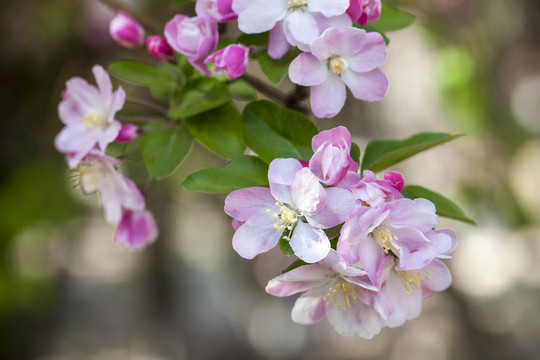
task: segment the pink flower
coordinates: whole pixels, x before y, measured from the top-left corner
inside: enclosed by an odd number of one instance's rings
[[[114,239],[116,243],[129,250],[141,250],[157,239],[158,231],[154,218],[150,212],[146,210],[139,211],[123,210],[122,218],[115,232]]]
[[[146,47],[148,51],[152,56],[158,60],[165,60],[174,56],[174,52],[170,45],[168,44],[166,39],[162,36],[158,35],[153,35],[146,38]]]
[[[233,20],[237,18],[237,14],[232,10],[232,0],[197,0],[195,8],[196,12],[198,16],[208,18],[218,22],[225,22]]]
[[[312,324],[318,322],[326,316],[337,332],[344,336],[359,336],[363,338],[370,338],[379,333],[384,324],[383,320],[371,305],[375,299],[377,288],[373,286],[367,277],[365,271],[347,264],[336,251],[331,249],[327,257],[316,264],[302,266],[292,270],[269,281],[266,290],[269,294],[282,297],[304,292],[297,300],[292,311],[292,320],[301,324]]]
[[[244,74],[248,66],[250,49],[240,44],[232,44],[210,55],[203,63],[215,63],[215,73],[220,74],[226,74],[229,80],[233,80]]]
[[[389,85],[386,76],[377,68],[385,62],[387,54],[384,40],[379,33],[367,33],[363,30],[351,27],[343,30],[332,28],[328,29],[312,43],[311,53],[303,53],[293,60],[289,68],[289,76],[292,82],[305,86],[312,86],[310,100],[313,113],[319,117],[332,117],[339,113],[345,103],[346,95],[345,85],[349,88],[355,98],[367,101],[375,101],[383,98]]]
[[[350,157],[351,143],[351,136],[348,130],[343,125],[329,130],[323,131],[312,138],[312,146],[314,153],[309,163],[310,170],[319,178],[321,182],[327,185],[335,185],[341,181],[349,171],[354,171],[358,168],[358,164]]]
[[[138,46],[142,45],[144,41],[144,28],[133,18],[125,12],[119,11],[117,15],[111,22],[109,27],[109,31],[112,38],[118,43],[127,47],[131,47]]]
[[[141,129],[137,126],[132,124],[123,124],[116,139],[117,142],[124,143],[130,142],[137,138],[138,135]]]
[[[165,26],[164,34],[168,42],[173,49],[186,56],[187,60],[198,70],[211,77],[211,72],[203,62],[216,48],[219,36],[216,22],[207,18],[197,17],[189,17],[182,15],[175,15]]]
[[[421,269],[439,255],[438,246],[434,243],[437,239],[437,233],[432,230],[437,224],[437,218],[434,205],[426,199],[418,199],[412,200],[403,198],[389,203],[385,203],[376,208],[362,207],[353,212],[345,222],[336,248],[348,263],[353,264],[359,261],[370,278],[374,281],[379,266],[386,254],[393,254],[399,258],[399,270]]]
[[[442,291],[448,288],[451,282],[451,276],[446,266],[440,260],[435,259],[422,268],[414,270],[400,270],[396,265],[397,260],[392,256],[386,256],[380,265],[376,275],[375,283],[380,291],[375,293],[373,307],[377,310],[384,320],[385,325],[392,327],[396,327],[402,325],[405,321],[418,317],[421,311],[422,300],[436,291]]]
[[[288,236],[290,245],[296,255],[307,262],[314,263],[326,257],[330,248],[329,239],[322,229],[333,227],[344,221],[354,208],[354,203],[351,193],[344,189],[332,188],[324,189],[308,168],[304,168],[297,159],[274,159],[270,165],[268,175],[270,188],[255,187],[237,190],[229,194],[225,201],[225,212],[236,220],[235,225],[237,229],[233,239],[233,247],[242,257],[250,259],[275,247],[283,233]]]
[[[351,25],[351,20],[345,12],[349,5],[349,0],[335,0],[330,2],[322,0],[256,0],[252,1],[246,0],[233,0],[232,8],[239,15],[238,24],[241,31],[245,33],[260,33],[271,30],[268,53],[275,58],[280,58],[287,50],[288,44],[297,46],[304,51],[308,51],[311,44],[323,31],[329,27],[345,28]]]
[[[363,26],[371,22],[378,20],[380,17],[382,5],[380,0],[351,0],[347,13],[353,21],[357,22]]]
[[[101,156],[98,152],[93,152],[85,157],[74,171],[79,178],[79,184],[84,194],[88,195],[97,193],[104,210],[106,220],[111,224],[118,224],[121,220],[125,209],[141,211],[145,208],[145,200],[134,182],[121,173],[116,170],[119,160],[107,155]]]
[[[55,145],[58,151],[68,154],[68,163],[71,168],[75,167],[95,146],[103,155],[107,145],[115,140],[121,128],[121,123],[115,119],[115,114],[123,107],[125,99],[125,91],[120,87],[113,93],[110,78],[102,66],[97,65],[92,68],[98,87],[88,84],[84,79],[77,77],[71,79],[66,82],[66,88],[63,93],[63,98],[58,107],[59,116],[65,126],[55,138]]]

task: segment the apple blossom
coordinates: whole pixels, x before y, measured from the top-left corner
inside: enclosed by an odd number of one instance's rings
[[[341,30],[334,28],[327,29],[320,37],[313,41],[310,53],[303,53],[293,60],[289,68],[289,76],[292,82],[305,86],[311,86],[310,102],[314,114],[318,117],[332,117],[341,111],[346,99],[346,85],[350,90],[355,98],[367,101],[375,101],[383,98],[389,85],[386,76],[377,68],[385,62],[387,55],[385,41],[379,33],[368,33],[361,29],[351,27]]]
[[[217,22],[224,22],[233,20],[237,18],[237,14],[233,11],[232,6],[232,0],[197,0],[195,7],[196,12],[198,16],[208,18],[213,20]]]
[[[158,35],[153,35],[146,38],[146,47],[148,51],[152,56],[158,60],[165,60],[173,57],[174,52],[170,45],[168,44],[166,39],[162,36]]]
[[[225,200],[225,212],[238,221],[243,222],[237,229],[233,239],[233,247],[242,257],[250,259],[275,247],[284,232],[295,255],[307,262],[317,262],[326,256],[330,248],[329,239],[322,229],[333,227],[341,223],[355,207],[350,191],[337,188],[324,189],[308,168],[303,167],[297,159],[274,159],[270,165],[268,175],[270,188],[256,187],[241,189],[231,192]]]
[[[125,91],[120,87],[113,93],[110,77],[100,65],[93,66],[93,71],[98,87],[88,84],[84,79],[77,77],[71,79],[66,82],[66,88],[63,94],[63,98],[58,107],[58,114],[65,126],[55,138],[55,145],[57,150],[68,155],[68,163],[71,168],[75,168],[83,158],[95,148],[103,155],[107,146],[116,139],[121,128],[121,123],[115,119],[115,114],[123,107],[125,99]]]
[[[115,232],[114,239],[116,243],[129,250],[141,250],[157,239],[158,233],[158,229],[153,216],[148,210],[136,211],[125,209],[123,211],[121,220]]]
[[[381,14],[382,5],[380,0],[351,0],[349,8],[347,9],[347,13],[353,21],[357,22],[363,26],[371,22],[375,21],[379,19]]]
[[[211,77],[211,72],[203,62],[216,48],[219,36],[216,22],[210,19],[201,17],[189,17],[182,15],[175,15],[165,26],[164,35],[171,47],[178,52],[186,56],[187,60],[198,70]]]
[[[249,62],[250,49],[247,47],[240,44],[233,44],[221,49],[207,57],[204,63],[215,63],[214,71],[218,74],[226,74],[228,80],[233,80],[245,73]]]

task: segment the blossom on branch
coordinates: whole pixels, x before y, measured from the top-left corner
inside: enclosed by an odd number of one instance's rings
[[[71,79],[66,82],[66,88],[63,94],[63,98],[58,107],[58,114],[65,126],[55,138],[55,145],[57,150],[68,155],[68,163],[71,168],[76,167],[83,158],[96,148],[100,154],[104,154],[106,147],[117,138],[122,126],[120,122],[115,119],[116,112],[123,108],[125,100],[125,91],[120,87],[113,93],[111,81],[109,76],[102,66],[96,65],[92,70],[97,83],[98,87],[88,84],[84,79],[77,77]]]
[[[382,71],[378,69],[386,60],[387,54],[385,42],[381,35],[377,33],[368,33],[361,29],[351,27],[343,30],[332,28],[328,29],[311,44],[311,53],[303,53],[293,60],[289,69],[289,76],[292,82],[304,86],[311,86],[310,101],[313,112],[317,117],[333,117],[340,112],[345,103],[346,97],[346,85],[350,90],[355,98],[366,101],[376,101],[381,99],[385,96],[388,85],[388,80]]]
[[[214,73],[218,74],[225,74],[229,80],[233,80],[244,74],[247,69],[249,61],[250,48],[240,44],[232,44],[215,52],[206,58],[204,62],[206,64],[211,63],[215,63]]]
[[[120,10],[117,15],[113,19],[110,24],[109,28],[109,32],[112,38],[118,43],[124,46],[129,47],[139,46],[143,44],[144,40],[144,28],[132,17],[128,14]]]

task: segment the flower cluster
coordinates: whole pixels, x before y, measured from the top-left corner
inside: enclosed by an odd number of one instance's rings
[[[269,32],[267,51],[270,57],[278,59],[284,56],[291,46],[295,46],[303,52],[290,63],[289,76],[293,83],[311,87],[310,101],[313,112],[317,117],[326,118],[335,116],[341,111],[346,99],[346,87],[355,98],[366,101],[377,101],[385,96],[389,81],[379,68],[385,61],[387,56],[385,40],[378,32],[368,32],[352,25],[356,23],[362,26],[379,18],[381,13],[381,0],[335,0],[330,2],[318,0],[197,0],[195,8],[197,16],[176,15],[165,25],[164,36],[156,35],[149,36],[146,40],[147,49],[158,61],[172,58],[174,50],[184,55],[195,68],[208,76],[213,76],[208,64],[214,63],[213,73],[226,75],[229,81],[243,75],[247,68],[252,48],[239,43],[229,45],[216,51],[219,37],[218,23],[238,19],[238,28],[246,34]],[[119,43],[130,47],[142,44],[144,40],[144,30],[135,20],[125,13],[121,13],[111,22],[110,31],[112,36]]]
[[[302,292],[292,311],[293,320],[302,324],[311,324],[327,316],[329,321],[341,335],[372,338],[385,326],[395,327],[419,315],[423,298],[450,285],[451,278],[447,268],[440,259],[448,258],[457,241],[454,232],[448,229],[436,230],[437,218],[434,204],[425,199],[407,199],[401,194],[404,183],[402,175],[394,171],[384,175],[384,180],[378,180],[373,172],[365,170],[362,176],[356,172],[358,165],[351,157],[351,135],[345,127],[339,127],[319,133],[312,140],[313,156],[307,163],[292,159],[276,159],[271,162],[268,174],[269,188],[255,187],[236,190],[229,194],[225,201],[225,212],[233,218],[234,235],[233,246],[240,256],[250,259],[283,243],[302,261],[302,265],[271,280],[266,287],[267,292],[276,296],[287,296]],[[332,246],[326,229],[342,226],[336,246]]]
[[[138,128],[131,124],[123,124],[115,118],[116,114],[124,105],[125,93],[121,87],[113,92],[110,77],[101,66],[95,65],[93,71],[98,87],[91,85],[81,78],[76,77],[67,81],[62,100],[58,107],[59,116],[65,126],[55,138],[56,149],[65,154],[69,166],[74,173],[74,179],[86,195],[97,193],[102,204],[107,222],[117,227],[114,239],[120,245],[131,250],[140,250],[157,238],[158,232],[153,215],[145,209],[145,200],[135,183],[116,169],[121,161],[106,154],[107,146],[114,141],[125,142],[133,140],[137,135]]]

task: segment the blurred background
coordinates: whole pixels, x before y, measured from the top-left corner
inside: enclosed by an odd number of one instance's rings
[[[345,124],[361,147],[374,138],[404,138],[421,131],[444,131],[468,135],[407,161],[395,169],[403,173],[407,183],[422,185],[449,196],[479,223],[476,227],[444,219],[440,226],[456,228],[461,243],[448,263],[454,277],[453,288],[426,299],[421,316],[396,329],[386,329],[372,340],[339,337],[325,320],[309,327],[294,324],[289,315],[295,298],[275,298],[266,294],[263,286],[291,261],[274,251],[249,262],[239,257],[230,246],[233,233],[229,219],[222,211],[224,197],[183,191],[179,183],[190,171],[219,163],[205,148],[195,145],[188,159],[170,179],[150,183],[146,190],[147,202],[159,222],[161,236],[156,243],[141,253],[126,252],[112,243],[113,228],[105,223],[96,198],[83,196],[68,180],[69,170],[53,146],[54,136],[62,127],[55,111],[66,80],[77,75],[93,81],[90,67],[124,57],[153,61],[146,53],[122,48],[109,39],[108,24],[114,13],[96,0],[0,1],[0,27],[4,35],[0,59],[0,113],[0,359],[78,360],[263,359],[539,359],[540,351],[540,165],[540,2],[533,0],[391,0],[418,17],[414,26],[390,34],[389,58],[383,69],[391,83],[385,100],[371,104],[350,99],[338,119],[316,121],[321,130]],[[141,1],[125,3],[163,24],[182,8],[170,9],[169,2]],[[123,169],[142,186],[149,180],[141,161],[127,161]],[[147,94],[113,78],[131,94]],[[261,76],[257,63],[250,65],[250,73]],[[286,79],[282,90],[292,89]]]

